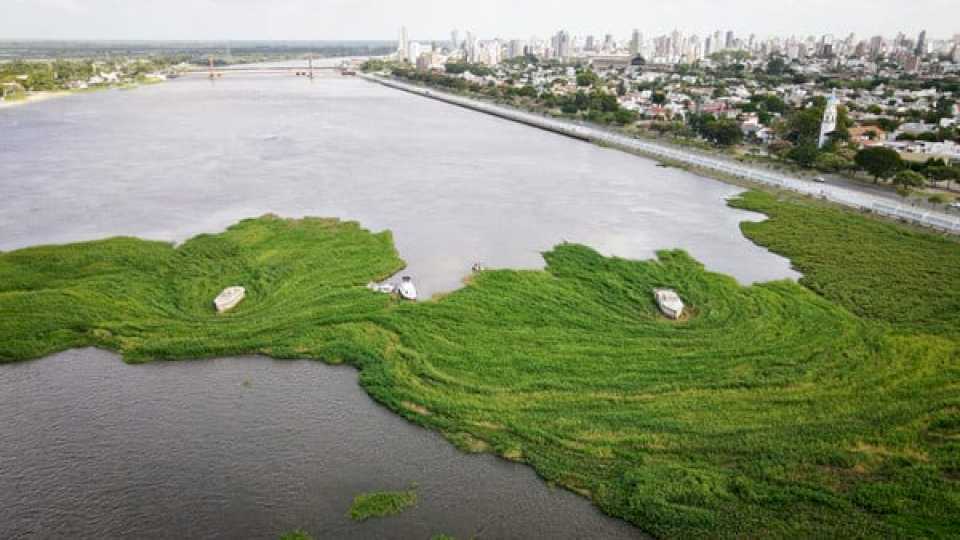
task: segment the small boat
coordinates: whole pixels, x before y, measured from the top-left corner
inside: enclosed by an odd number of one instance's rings
[[[486,267],[483,263],[479,262],[477,262],[472,265],[471,270],[476,273],[486,271]]]
[[[367,284],[367,288],[372,291],[387,294],[391,294],[396,291],[396,286],[391,283],[384,283],[380,284],[375,282],[371,282]]]
[[[218,313],[222,313],[231,309],[240,303],[245,297],[245,288],[240,286],[232,286],[223,290],[214,300],[214,304]]]
[[[398,292],[401,297],[408,300],[417,300],[417,291],[413,283],[411,278],[408,276],[404,276],[400,284],[397,289]]]
[[[667,317],[675,320],[680,317],[684,309],[684,305],[678,294],[671,289],[665,289],[659,288],[653,290],[655,299],[660,310]]]

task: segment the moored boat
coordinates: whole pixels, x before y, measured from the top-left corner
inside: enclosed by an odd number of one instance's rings
[[[683,312],[684,308],[684,304],[677,293],[671,289],[658,288],[653,291],[656,302],[661,312],[667,317],[675,320],[679,318]]]
[[[222,313],[231,309],[241,302],[245,297],[245,288],[240,286],[234,286],[224,289],[214,300],[214,304],[218,313]]]
[[[417,300],[417,290],[409,276],[404,276],[402,279],[400,284],[397,289],[398,292],[401,297],[408,300]]]
[[[390,294],[396,291],[396,285],[389,283],[384,283],[380,284],[375,282],[371,282],[367,284],[367,288],[372,291],[386,294]]]

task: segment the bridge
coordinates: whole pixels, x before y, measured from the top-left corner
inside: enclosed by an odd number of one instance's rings
[[[216,66],[211,55],[208,67],[196,67],[186,70],[184,74],[191,74],[206,73],[211,79],[220,77],[225,73],[258,73],[291,74],[313,78],[315,73],[320,73],[348,75],[356,75],[354,65],[356,61],[345,60],[339,65],[324,65],[314,66],[312,57],[308,59],[308,65],[280,65],[260,64],[228,65]]]
[[[302,66],[223,66],[211,69],[207,68],[195,68],[189,69],[183,72],[185,74],[206,74],[211,78],[216,78],[226,74],[241,74],[245,73],[264,74],[285,74],[311,77],[315,74],[318,75],[355,75],[356,71],[351,68],[346,68],[338,66],[318,66],[313,68]]]

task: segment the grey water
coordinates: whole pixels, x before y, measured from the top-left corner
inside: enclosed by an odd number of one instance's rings
[[[371,230],[391,229],[399,251],[424,296],[459,288],[473,261],[492,267],[542,268],[541,252],[562,241],[581,242],[607,254],[643,260],[659,249],[684,248],[711,270],[731,274],[743,283],[797,277],[788,261],[750,243],[739,232],[738,223],[763,217],[728,208],[724,201],[739,189],[646,160],[350,78],[228,74],[215,82],[193,76],[150,87],[85,94],[0,110],[0,250],[121,235],[178,241],[262,214],[333,216],[358,221]],[[375,404],[358,388],[354,371],[313,362],[287,362],[250,358],[129,366],[108,352],[81,349],[22,364],[0,366],[0,538],[135,537],[271,538],[299,526],[320,538],[359,537],[425,538],[441,532],[461,537],[631,537],[640,531],[597,511],[586,499],[548,486],[526,467],[487,456],[463,455],[437,435],[410,424]],[[362,491],[405,488],[417,482],[419,507],[395,518],[356,524],[345,517],[352,496]]]
[[[641,532],[625,522],[604,516],[585,499],[562,489],[549,487],[528,467],[494,457],[463,454],[433,432],[415,426],[374,403],[357,385],[357,371],[308,361],[282,361],[249,357],[130,366],[103,351],[84,349],[64,352],[42,360],[0,367],[0,538],[170,538],[274,538],[298,527],[318,538],[409,538],[426,540],[441,533],[461,538],[637,538]],[[356,523],[347,516],[354,495],[375,490],[404,490],[413,487],[418,493],[418,505],[399,516]]]

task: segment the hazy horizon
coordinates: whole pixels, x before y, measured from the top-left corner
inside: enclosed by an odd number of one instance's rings
[[[452,29],[469,30],[482,37],[527,38],[534,35],[544,38],[563,28],[577,35],[610,33],[623,39],[636,27],[649,36],[676,30],[704,35],[715,30],[730,30],[743,35],[818,35],[831,33],[842,37],[853,31],[862,39],[877,34],[892,36],[901,31],[912,36],[925,29],[931,39],[948,38],[960,32],[960,3],[956,0],[853,0],[842,2],[827,0],[785,0],[778,3],[744,0],[719,5],[709,0],[674,0],[669,3],[647,0],[604,0],[586,5],[572,0],[537,0],[520,4],[504,0],[471,3],[412,0],[403,3],[369,0],[167,0],[160,2],[143,0],[0,0],[0,8],[7,14],[0,22],[0,40],[190,41],[396,41],[400,26],[407,26],[411,40],[447,40]]]

